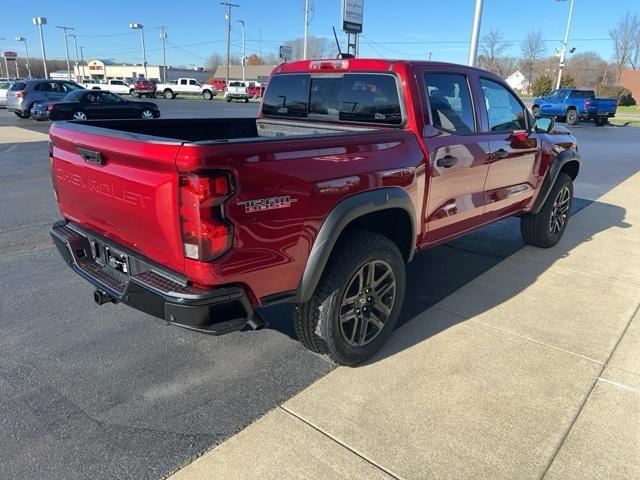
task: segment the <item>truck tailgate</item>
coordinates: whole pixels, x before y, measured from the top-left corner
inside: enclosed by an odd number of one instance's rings
[[[601,99],[597,98],[591,100],[590,105],[590,111],[600,113],[615,113],[617,106],[617,99]]]
[[[137,138],[133,135],[112,136],[94,128],[69,124],[54,124],[51,129],[51,166],[55,189],[61,212],[65,218],[112,239],[170,268],[182,272],[184,268],[184,258],[180,234],[177,192],[178,177],[175,165],[175,159],[181,145],[177,142],[154,142]]]

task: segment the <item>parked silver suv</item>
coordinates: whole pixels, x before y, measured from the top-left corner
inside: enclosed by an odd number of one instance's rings
[[[59,101],[72,91],[84,88],[73,81],[65,80],[18,80],[12,85],[7,93],[6,106],[7,110],[13,112],[20,118],[28,118],[31,114],[31,109],[35,103],[43,103]]]

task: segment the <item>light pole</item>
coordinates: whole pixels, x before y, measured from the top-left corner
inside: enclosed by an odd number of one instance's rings
[[[476,0],[471,40],[468,59],[468,66],[475,66],[477,55],[478,46],[481,23],[482,12],[483,8],[483,0]]]
[[[74,71],[74,73],[76,77],[76,81],[78,81],[78,77],[80,76],[80,66],[79,68],[80,62],[78,52],[77,38],[76,34],[73,34],[69,36],[73,36],[75,51],[76,59],[76,63]]]
[[[160,29],[161,27],[160,39],[162,40],[163,56],[163,77],[162,81],[165,83],[167,82],[166,71],[166,44],[167,34],[165,30],[166,26],[161,26]]]
[[[28,78],[30,79],[32,78],[29,61],[29,54],[28,49],[27,42],[26,38],[21,36],[16,36],[16,41],[20,42],[24,42],[26,55],[26,66],[28,74]]]
[[[63,30],[63,33],[65,45],[65,49],[66,61],[67,65],[68,79],[71,80],[71,69],[69,55],[68,47],[68,43],[67,39],[68,35],[67,31],[69,30],[73,30],[75,29],[71,27],[61,26],[56,26],[56,28]]]
[[[141,31],[142,48],[143,54],[143,62],[145,78],[146,79],[148,78],[147,71],[147,65],[146,52],[143,25],[138,23],[132,23],[128,26],[132,29],[139,30]]]
[[[229,68],[230,60],[230,47],[231,25],[231,7],[239,7],[239,5],[226,2],[219,2],[223,5],[227,7],[225,18],[227,22],[227,34],[226,69],[226,87],[228,88],[229,83],[230,71],[230,66]]]
[[[564,67],[566,52],[567,50],[568,40],[572,18],[574,5],[574,0],[570,0],[569,12],[562,50],[560,54],[560,58],[558,74],[556,85],[556,89],[560,88],[562,73]],[[565,0],[555,0],[558,1],[567,1]]]
[[[304,13],[304,32],[303,55],[303,60],[306,60],[308,55],[308,30],[309,20],[308,22],[309,14],[309,0],[305,0]]]
[[[238,20],[239,24],[240,22],[242,26],[242,47],[243,51],[242,56],[242,81],[244,85],[245,79],[245,70],[246,58],[245,37],[245,21],[243,20]]]
[[[44,40],[43,33],[42,25],[46,25],[47,21],[46,17],[33,17],[32,20],[34,25],[37,25],[39,30],[39,34],[41,46],[44,74],[44,78],[47,79],[48,75],[46,61],[46,56]]]

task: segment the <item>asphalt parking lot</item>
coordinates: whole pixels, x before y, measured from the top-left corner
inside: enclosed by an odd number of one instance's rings
[[[0,365],[0,478],[161,478],[231,435],[333,369],[332,363],[305,350],[293,337],[288,307],[273,308],[263,312],[271,327],[257,332],[239,332],[221,337],[206,336],[173,327],[122,305],[94,306],[91,287],[65,266],[48,237],[48,226],[59,218],[51,190],[45,137],[34,137],[36,141],[0,143],[0,267]],[[408,289],[401,322],[415,317],[521,248],[518,219],[509,219],[418,255],[408,270]],[[625,127],[595,127],[587,124],[574,127],[584,164],[575,188],[577,210],[637,172],[640,129]],[[221,116],[240,117],[256,115],[257,104],[157,99],[164,118]],[[48,124],[19,119],[0,109],[0,126],[23,127],[34,133],[46,133]]]

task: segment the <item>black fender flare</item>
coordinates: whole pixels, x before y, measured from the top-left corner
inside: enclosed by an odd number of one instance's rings
[[[530,211],[531,214],[538,214],[548,197],[551,190],[564,166],[572,162],[578,163],[578,169],[580,168],[581,158],[577,151],[569,149],[558,154],[552,162],[543,181],[538,195]]]
[[[412,232],[410,251],[407,258],[408,262],[412,259],[415,251],[415,241],[417,229],[416,218],[413,204],[407,192],[399,187],[387,187],[355,194],[341,201],[333,207],[323,223],[315,239],[304,271],[296,293],[296,303],[308,302],[314,292],[336,243],[341,234],[350,223],[360,217],[373,212],[396,208],[406,211],[411,220]]]

